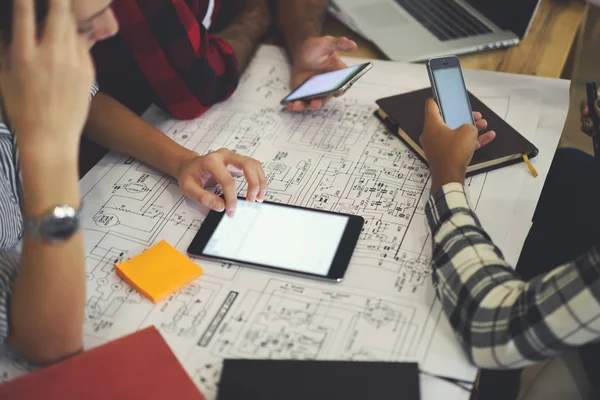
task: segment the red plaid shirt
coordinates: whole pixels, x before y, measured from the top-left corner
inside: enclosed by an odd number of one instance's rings
[[[228,98],[234,92],[239,80],[237,62],[232,49],[225,41],[214,36],[210,32],[220,30],[233,20],[243,6],[243,0],[115,0],[112,7],[120,25],[120,33],[115,37],[96,46],[93,52],[98,74],[98,82],[103,90],[136,112],[141,112],[152,102],[163,108],[178,119],[192,119],[198,117],[213,105]]]

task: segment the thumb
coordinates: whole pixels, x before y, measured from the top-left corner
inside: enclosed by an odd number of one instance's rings
[[[433,98],[428,98],[425,104],[425,125],[426,127],[430,126],[445,125],[445,123],[441,115],[439,108],[437,104]]]
[[[357,44],[353,41],[345,37],[333,37],[329,36],[325,38],[325,43],[328,50],[331,51],[351,52],[357,49]]]

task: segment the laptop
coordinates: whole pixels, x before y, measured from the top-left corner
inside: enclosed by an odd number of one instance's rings
[[[392,60],[412,62],[426,60],[430,58],[450,54],[465,54],[517,45],[526,35],[530,27],[541,0],[332,0],[332,14],[343,18],[348,26],[374,43]]]

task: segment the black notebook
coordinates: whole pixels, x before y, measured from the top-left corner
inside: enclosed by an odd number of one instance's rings
[[[467,175],[473,175],[523,161],[524,154],[531,158],[537,156],[539,150],[530,142],[476,97],[469,92],[470,101],[473,111],[481,112],[488,123],[488,131],[493,129],[497,133],[495,140],[475,153],[467,171]],[[419,140],[424,125],[425,113],[424,108],[426,100],[432,96],[431,87],[421,90],[377,100],[379,108],[376,114],[396,136],[400,138],[422,161],[427,162]]]
[[[219,386],[218,400],[330,400],[334,399],[345,400],[365,400],[369,399],[386,400],[420,400],[419,373],[418,364],[412,363],[321,361],[267,360],[225,360]]]

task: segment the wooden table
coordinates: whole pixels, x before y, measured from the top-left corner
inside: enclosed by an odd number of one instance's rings
[[[460,57],[462,66],[466,68],[558,78],[563,77],[570,77],[570,56],[576,40],[586,7],[584,0],[542,0],[541,4],[535,18],[529,33],[523,41],[517,46],[509,48],[462,56]],[[350,56],[374,59],[382,59],[386,58],[375,46],[350,30],[329,16],[325,28],[326,33],[337,36],[346,36],[358,43],[359,49]]]

